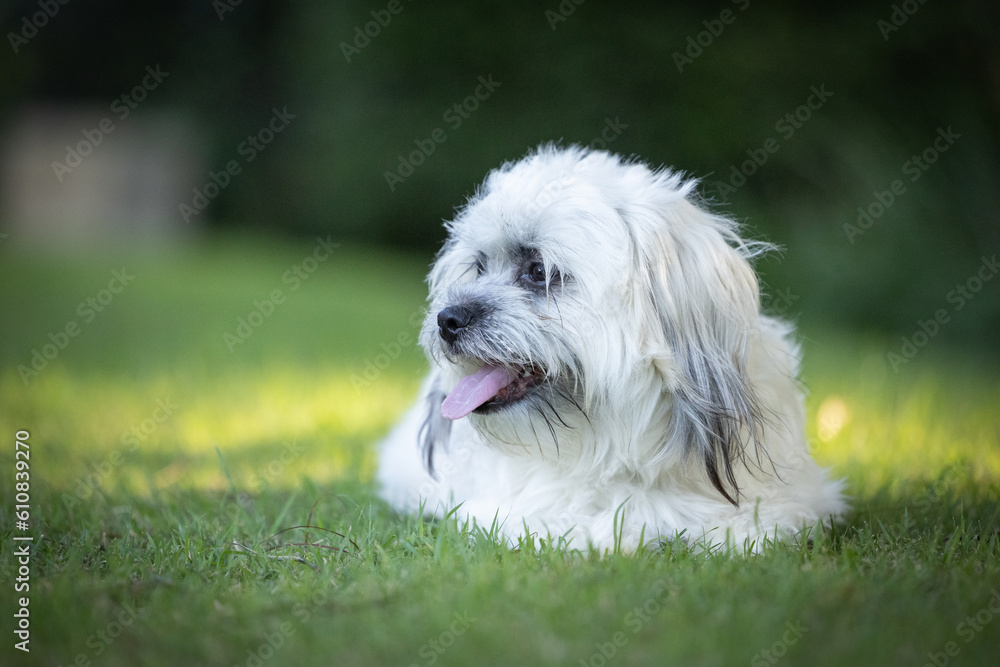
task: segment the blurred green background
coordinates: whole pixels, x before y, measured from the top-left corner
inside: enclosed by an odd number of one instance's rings
[[[812,629],[782,664],[921,664],[955,639],[957,623],[980,610],[999,585],[1000,375],[1000,283],[992,259],[1000,249],[1000,5],[986,2],[644,2],[440,3],[380,0],[329,3],[222,0],[152,3],[27,0],[0,4],[0,432],[31,431],[31,515],[27,531],[0,514],[0,568],[16,571],[11,535],[32,535],[32,654],[0,644],[0,663],[124,665],[257,664],[253,650],[282,623],[296,623],[275,664],[431,664],[420,650],[464,609],[483,619],[438,664],[578,664],[665,578],[673,583],[668,609],[622,652],[620,664],[747,664],[800,618]],[[426,292],[422,279],[443,237],[443,223],[491,169],[548,140],[606,148],[701,177],[705,198],[784,250],[759,261],[767,309],[798,324],[811,453],[846,482],[853,507],[842,526],[809,545],[776,547],[765,556],[734,560],[658,550],[626,558],[507,547],[455,524],[396,514],[374,496],[375,445],[412,401],[428,366],[415,340]],[[145,611],[111,647],[92,641],[127,604]],[[968,664],[986,664],[998,651],[994,622],[960,654]],[[15,497],[12,452],[0,478],[0,498]],[[298,621],[302,603],[315,621]]]
[[[122,2],[62,4],[33,37],[23,21],[40,11],[38,2],[8,2],[0,17],[8,28],[6,53],[0,58],[0,122],[12,123],[43,110],[89,105],[91,122],[76,123],[45,162],[59,160],[103,116],[136,128],[157,114],[169,114],[198,156],[179,172],[176,202],[165,224],[187,228],[176,210],[235,159],[242,168],[194,219],[201,227],[248,229],[293,236],[333,235],[334,239],[405,248],[428,260],[443,238],[442,224],[490,169],[545,141],[590,144],[677,168],[704,180],[703,193],[762,237],[786,248],[759,267],[773,293],[791,293],[790,311],[826,323],[890,335],[897,348],[940,308],[951,315],[934,340],[988,346],[1000,324],[1000,281],[986,282],[961,309],[948,293],[974,276],[1000,242],[1000,141],[1000,8],[994,3],[845,2],[814,7],[791,2],[657,3],[419,3],[207,2],[140,5]],[[170,74],[121,122],[111,113],[115,100],[139,83],[150,65]],[[240,147],[267,125],[276,108],[295,116],[249,163]],[[446,138],[401,181],[389,186],[387,179],[439,127]],[[481,100],[472,99],[481,77],[499,84]],[[859,207],[879,214],[868,229],[858,227]],[[929,149],[934,162],[916,170],[906,164]],[[942,152],[931,147],[947,129],[956,136]],[[23,168],[7,159],[5,174]],[[57,182],[48,167],[37,176]],[[18,231],[0,227],[15,243]],[[10,207],[0,225],[12,226]],[[127,139],[110,133],[104,143]],[[897,179],[906,191],[891,192]]]

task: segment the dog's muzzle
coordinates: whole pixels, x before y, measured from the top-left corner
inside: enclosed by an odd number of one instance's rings
[[[490,310],[481,303],[473,301],[461,304],[448,306],[439,311],[437,317],[439,335],[447,348],[447,353],[457,355],[465,360],[466,366],[478,369],[465,375],[442,402],[442,416],[448,419],[459,419],[473,411],[479,414],[487,414],[514,404],[525,398],[539,385],[545,381],[546,374],[543,369],[532,363],[525,363],[510,359],[502,360],[491,354],[484,358],[481,351],[466,350],[471,342],[475,348],[476,328],[484,326],[484,319]]]

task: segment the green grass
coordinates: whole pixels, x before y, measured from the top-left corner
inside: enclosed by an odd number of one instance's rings
[[[31,654],[13,649],[12,618],[18,594],[6,583],[0,596],[4,665],[200,665],[515,664],[538,665],[926,664],[929,652],[949,664],[993,664],[1000,651],[1000,427],[997,370],[936,341],[896,375],[882,361],[892,341],[838,333],[807,320],[803,327],[811,437],[816,458],[847,479],[854,507],[845,524],[805,545],[778,545],[763,555],[742,558],[706,557],[676,547],[624,556],[500,545],[486,530],[395,514],[373,496],[374,444],[412,400],[426,364],[410,343],[364,387],[356,381],[401,334],[416,335],[408,317],[423,304],[425,259],[342,246],[295,291],[280,276],[312,252],[312,246],[222,238],[197,249],[150,256],[110,255],[70,261],[15,255],[5,247],[0,264],[0,430],[4,447],[0,476],[5,508],[14,505],[14,436],[19,428],[31,432]],[[230,352],[222,336],[275,288],[287,298],[247,341]],[[25,387],[17,368],[72,319],[82,326],[54,361]],[[76,305],[108,284],[112,269],[124,267],[137,277],[91,322],[83,324]],[[0,557],[5,574],[16,571],[13,513],[7,508],[0,517]]]

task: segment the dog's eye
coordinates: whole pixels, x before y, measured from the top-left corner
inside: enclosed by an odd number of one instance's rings
[[[521,278],[537,285],[544,285],[546,281],[546,272],[544,264],[540,261],[533,261],[528,266],[525,273]]]
[[[477,276],[482,276],[485,271],[485,258],[481,255],[477,255],[475,261],[475,265]]]

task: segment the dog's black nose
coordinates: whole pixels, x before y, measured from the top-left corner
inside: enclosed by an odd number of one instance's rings
[[[439,311],[437,319],[441,338],[447,343],[452,344],[456,341],[460,333],[470,325],[474,318],[474,312],[472,308],[465,306],[450,306]]]

